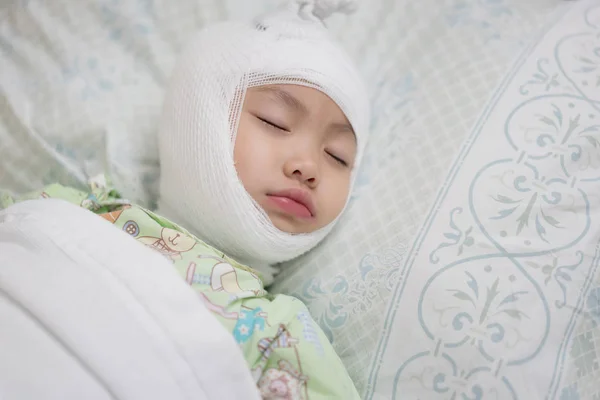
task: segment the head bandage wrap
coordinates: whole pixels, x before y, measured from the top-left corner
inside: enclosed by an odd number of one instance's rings
[[[166,96],[159,138],[161,171],[159,212],[181,224],[210,244],[241,262],[259,270],[268,283],[273,270],[269,266],[297,257],[315,246],[330,232],[336,221],[317,231],[306,234],[288,234],[276,228],[265,213],[246,191],[238,177],[233,161],[233,152],[239,116],[247,88],[272,84],[295,84],[314,88],[328,95],[342,110],[355,130],[358,146],[356,166],[360,163],[367,137],[369,114],[368,97],[361,80],[350,59],[334,42],[321,20],[334,11],[352,11],[350,1],[314,1],[300,0],[289,9],[265,15],[251,24],[227,22],[211,26],[198,34],[183,54],[175,70]]]

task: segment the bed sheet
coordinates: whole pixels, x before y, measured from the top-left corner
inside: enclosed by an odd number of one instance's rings
[[[539,34],[561,0],[401,0],[361,0],[356,15],[333,17],[327,24],[354,58],[367,81],[373,106],[372,137],[348,214],[327,241],[306,256],[284,266],[273,290],[293,293],[305,301],[343,359],[359,389],[365,390],[368,376],[366,369],[377,346],[384,313],[408,248],[418,230],[455,155],[486,100],[518,52]],[[244,18],[282,3],[278,1],[208,0],[127,0],[67,1],[19,0],[0,4],[0,57],[2,61],[0,121],[0,188],[22,193],[55,181],[80,186],[99,172],[108,172],[127,197],[152,207],[156,199],[158,168],[155,137],[164,87],[179,50],[194,31],[209,22],[232,17]]]

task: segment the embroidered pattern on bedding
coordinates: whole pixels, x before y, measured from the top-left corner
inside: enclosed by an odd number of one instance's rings
[[[433,209],[401,268],[369,380],[367,399],[457,399],[600,399],[600,31],[600,7],[594,1],[581,1],[568,12],[519,60],[490,101],[449,174]]]

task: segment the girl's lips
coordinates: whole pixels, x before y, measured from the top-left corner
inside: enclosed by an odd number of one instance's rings
[[[304,219],[314,218],[314,207],[309,193],[301,190],[294,189],[292,190],[284,191],[267,195],[269,201],[287,214]]]

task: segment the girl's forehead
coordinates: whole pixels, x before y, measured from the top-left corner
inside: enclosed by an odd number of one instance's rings
[[[328,128],[332,131],[351,134],[356,141],[356,135],[352,126],[344,113],[334,100],[329,97],[326,93],[311,87],[301,85],[287,84],[278,84],[274,85],[266,85],[249,88],[250,100],[260,96],[268,100],[275,102],[284,107],[290,112],[303,117],[309,117],[313,114],[326,102],[333,109],[338,111],[339,115],[333,116]]]

